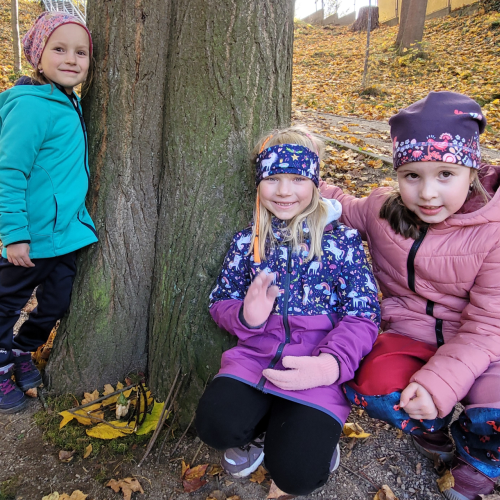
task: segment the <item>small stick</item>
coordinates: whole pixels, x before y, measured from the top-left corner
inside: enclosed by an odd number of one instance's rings
[[[361,475],[342,464],[340,464],[340,466],[354,475],[361,479],[363,479],[371,484],[371,485],[377,489],[377,492],[380,488],[381,487],[377,485],[369,478],[363,473],[359,472],[363,475]]]
[[[178,441],[176,445],[170,454],[172,456],[174,455],[180,444],[180,443],[187,433],[193,422],[195,418],[196,414],[196,412],[195,412],[192,417],[191,421],[190,422],[181,436]]]
[[[192,459],[191,464],[195,464],[194,463],[204,443],[202,442],[201,442],[195,454]]]
[[[113,392],[105,395],[99,398],[84,404],[72,408],[67,410],[68,411],[72,413],[77,410],[93,405],[109,398],[120,393],[132,388],[136,386],[134,384]]]
[[[168,440],[169,434],[169,430],[173,428],[173,425],[177,416],[177,413],[175,413],[172,419],[172,421],[165,435],[165,437],[160,447],[157,458],[157,464],[159,464],[161,455],[162,452],[167,440]],[[170,412],[170,410],[174,403],[175,403],[177,394],[182,384],[181,382],[178,387],[174,396],[171,401],[168,412]]]
[[[165,401],[161,414],[154,432],[148,444],[147,448],[143,457],[137,466],[140,467],[144,461],[151,451],[162,428],[165,422],[167,414],[166,413],[167,404],[173,392],[179,376],[181,372],[181,368],[179,368],[172,385],[168,395]]]

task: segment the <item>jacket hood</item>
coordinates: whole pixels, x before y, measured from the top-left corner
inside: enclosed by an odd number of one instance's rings
[[[5,104],[23,96],[32,96],[44,98],[48,100],[71,104],[67,96],[53,85],[47,84],[43,85],[39,84],[34,84],[31,78],[22,77],[16,84],[15,86],[5,91],[0,94],[0,107],[4,106]]]
[[[483,164],[479,170],[478,174],[481,182],[486,191],[492,196],[488,203],[484,205],[480,196],[481,195],[477,195],[466,201],[466,202],[460,211],[451,216],[441,223],[432,227],[439,229],[448,227],[480,225],[490,222],[500,222],[500,166],[496,166]]]

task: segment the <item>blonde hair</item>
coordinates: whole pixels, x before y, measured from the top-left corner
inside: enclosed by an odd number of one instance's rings
[[[283,231],[285,243],[290,241],[293,253],[301,251],[305,242],[305,235],[302,228],[305,221],[309,230],[310,247],[305,262],[315,259],[321,260],[322,252],[322,238],[328,210],[326,204],[321,198],[319,190],[315,185],[311,202],[305,210],[290,220]],[[255,166],[255,160],[263,148],[283,144],[295,144],[306,147],[317,154],[321,161],[324,153],[324,142],[313,134],[305,126],[297,125],[284,129],[276,129],[265,135],[259,140],[252,153],[252,162]],[[259,202],[258,215],[257,214],[257,206],[254,210],[254,222],[252,230],[252,236],[249,254],[253,253],[255,240],[257,236],[257,220],[258,222],[258,252],[264,260],[268,251],[280,245],[275,237],[272,228],[272,220],[273,214]],[[256,190],[259,194],[260,185]]]
[[[380,218],[387,220],[391,227],[396,233],[401,235],[406,238],[411,238],[415,240],[420,236],[420,227],[428,225],[422,221],[404,205],[401,195],[398,189],[394,189],[389,195],[382,206],[379,214]],[[477,169],[471,169],[470,187],[472,192],[480,196],[485,206],[491,198],[480,181]]]

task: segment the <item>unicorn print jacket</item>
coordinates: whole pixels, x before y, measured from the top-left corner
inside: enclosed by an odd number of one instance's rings
[[[289,243],[284,243],[281,231],[284,223],[276,219],[273,223],[273,231],[279,245],[267,252],[266,260],[257,265],[249,253],[252,231],[251,226],[235,235],[225,259],[217,284],[210,297],[210,313],[219,326],[238,338],[237,346],[223,353],[219,375],[239,380],[264,392],[305,404],[325,412],[343,424],[349,413],[350,406],[341,389],[341,383],[352,379],[361,359],[370,351],[377,335],[380,316],[375,280],[367,263],[361,240],[357,231],[336,223],[326,226],[322,240],[323,254],[321,261],[306,261],[309,241],[306,239],[299,253],[292,252]],[[286,391],[275,386],[261,374],[265,368],[285,369],[280,361],[285,356],[316,356],[323,352],[333,354],[339,362],[340,376],[336,384],[299,391]],[[274,272],[280,292],[271,314],[265,324],[258,328],[249,328],[244,322],[241,312],[244,297],[252,281],[261,271]]]

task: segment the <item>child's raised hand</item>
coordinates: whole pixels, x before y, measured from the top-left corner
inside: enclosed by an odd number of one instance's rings
[[[19,243],[15,244],[11,244],[7,246],[7,258],[9,262],[16,266],[29,267],[35,267],[35,265],[30,259],[29,254],[30,248],[29,244],[25,243]]]
[[[256,327],[266,322],[272,310],[276,298],[279,294],[279,288],[275,285],[271,285],[276,275],[273,273],[268,274],[262,271],[254,280],[248,289],[243,304],[243,316],[247,324],[252,327]]]
[[[337,359],[329,353],[321,353],[317,356],[303,356],[299,357],[291,356],[285,356],[282,361],[283,366],[290,369],[284,370],[267,369],[263,370],[263,375],[271,382],[278,387],[285,390],[301,390],[310,389],[315,387],[331,385],[337,381],[339,377],[339,365]]]
[[[438,411],[430,393],[422,386],[416,382],[412,382],[402,391],[399,406],[405,410],[411,418],[422,420],[420,419],[430,420],[435,419],[438,415]]]

